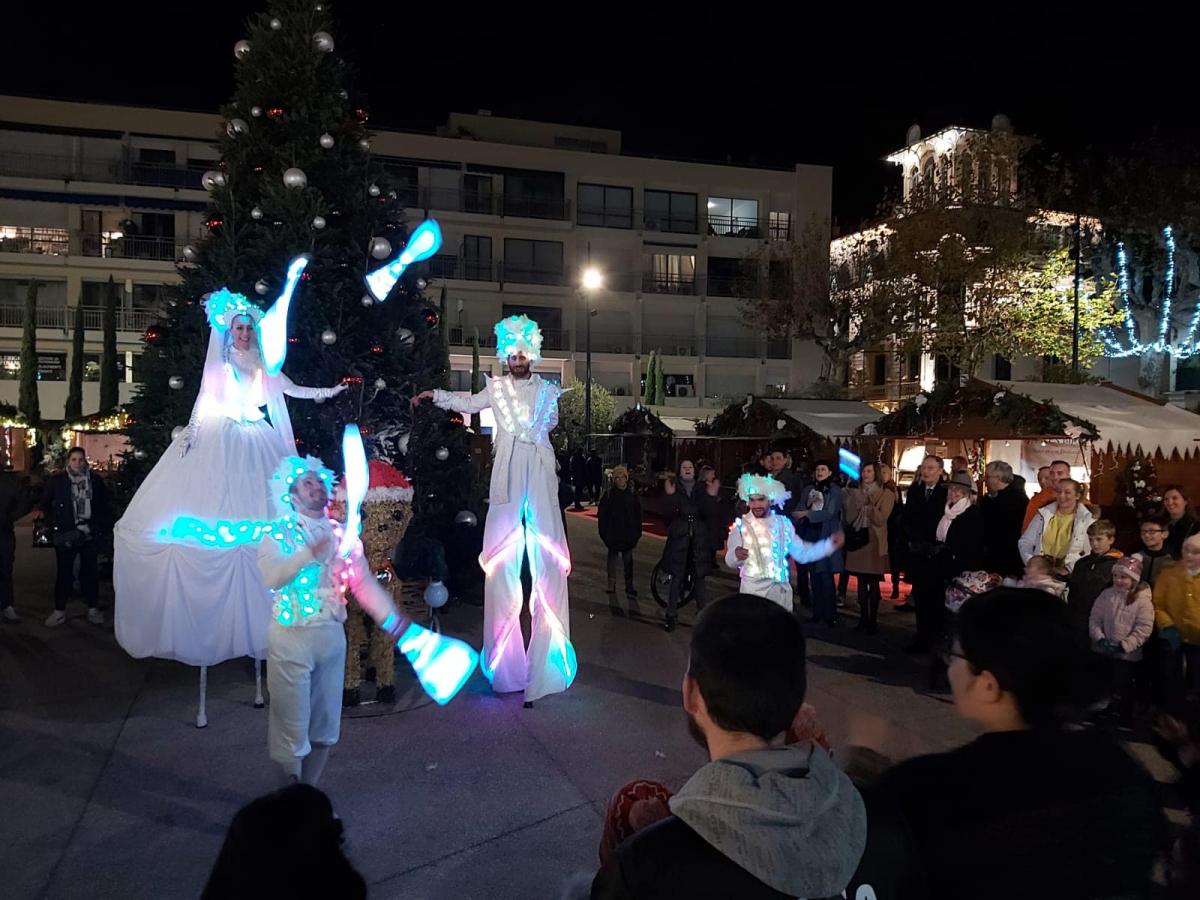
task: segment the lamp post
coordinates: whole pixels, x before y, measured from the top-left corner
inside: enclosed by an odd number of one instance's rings
[[[587,452],[591,452],[592,416],[591,333],[591,318],[596,315],[596,310],[591,307],[594,293],[602,287],[603,277],[600,271],[593,267],[589,267],[583,273],[581,284],[587,304],[585,310],[585,441]]]

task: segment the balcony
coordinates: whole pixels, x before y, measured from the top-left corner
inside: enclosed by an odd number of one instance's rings
[[[188,189],[201,191],[200,179],[204,170],[183,165],[176,165],[107,158],[60,156],[3,150],[0,154],[0,175],[68,181],[84,181]]]
[[[562,199],[553,199],[513,197],[497,192],[466,191],[458,188],[418,187],[406,186],[400,195],[408,208],[436,211],[460,212],[503,217],[521,217],[562,221],[569,221],[571,216],[570,200]]]
[[[448,341],[453,346],[469,346],[478,329],[479,344],[481,349],[496,347],[496,338],[492,326],[481,327],[477,329],[473,326],[460,326],[450,326]]]
[[[49,255],[68,255],[70,248],[70,236],[66,229],[40,227],[0,226],[0,252],[27,253]]]
[[[179,258],[185,242],[179,242],[173,237],[125,235],[121,237],[114,237],[101,233],[79,232],[79,243],[81,255],[91,257],[122,259],[155,260],[169,262],[174,262]]]
[[[729,337],[708,335],[706,339],[706,355],[711,356],[745,358],[756,358],[760,356],[759,345],[759,339],[755,337]]]
[[[432,258],[422,265],[421,271],[430,279],[454,279],[472,281],[497,282],[501,280],[499,272],[499,264],[488,260],[461,259],[453,255],[443,254]]]
[[[644,352],[656,351],[664,355],[686,357],[696,356],[699,345],[699,340],[695,335],[687,334],[670,334],[648,333],[643,336],[642,345]]]
[[[116,317],[117,321],[117,330],[122,331],[142,333],[152,324],[159,319],[158,313],[152,310],[136,309],[118,309]],[[103,309],[98,307],[83,307],[84,321],[84,327],[86,331],[100,331],[103,327]]]
[[[751,218],[710,214],[707,218],[707,233],[711,236],[721,236],[760,239],[765,232],[765,223],[756,218]]]
[[[684,295],[693,296],[697,294],[698,281],[697,276],[665,273],[644,273],[642,284],[643,293]]]
[[[622,332],[608,332],[592,330],[590,338],[592,353],[632,354],[638,352],[636,337],[631,330]],[[577,352],[586,352],[586,338],[583,339],[576,348]]]
[[[41,328],[56,329],[65,333],[67,329],[67,307],[37,306],[35,310],[36,327]],[[24,304],[2,304],[0,308],[0,327],[11,328],[23,328],[25,320]]]
[[[642,216],[643,230],[679,234],[699,234],[698,221],[695,216],[679,216],[663,215],[647,212]]]
[[[504,282],[537,285],[564,286],[570,283],[569,275],[564,269],[542,269],[525,266],[500,263],[500,281]]]
[[[37,328],[54,329],[67,334],[74,326],[75,307],[61,306],[37,306],[35,315]],[[142,309],[118,309],[116,316],[117,331],[142,333],[159,318],[157,311]],[[24,304],[2,304],[0,308],[0,327],[11,328],[21,328],[24,324]],[[85,331],[101,331],[103,327],[103,309],[98,307],[83,307]]]

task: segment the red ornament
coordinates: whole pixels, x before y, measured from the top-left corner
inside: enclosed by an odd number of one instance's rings
[[[363,378],[360,376],[345,376],[341,379],[341,383],[348,384],[359,384],[363,383]]]
[[[365,109],[360,107],[355,109],[355,115],[357,119],[361,122],[365,122],[368,118],[368,114]]]
[[[373,343],[370,348],[370,352],[376,354],[380,354],[383,352],[383,348],[381,344],[377,343]]]
[[[143,334],[143,340],[148,343],[153,342],[161,338],[163,333],[159,325],[150,325]]]
[[[211,230],[216,228],[223,224],[223,220],[218,217],[214,217],[209,219],[205,221],[206,226]]]
[[[289,337],[287,340],[289,344],[294,344],[300,342],[300,337]]]
[[[453,413],[449,418],[449,423],[453,425],[460,426],[464,425],[464,419],[461,414]]]
[[[301,280],[307,282],[312,281],[312,275],[307,270],[301,274]],[[283,224],[281,223],[275,223],[278,224]]]
[[[267,113],[268,117],[275,118],[282,116],[284,112],[283,108],[276,107],[272,107],[267,109]]]

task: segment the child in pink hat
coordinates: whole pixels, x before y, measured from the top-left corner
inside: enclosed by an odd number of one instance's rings
[[[1120,713],[1124,724],[1131,724],[1134,699],[1134,688],[1142,656],[1142,648],[1149,638],[1154,627],[1154,610],[1151,587],[1141,580],[1142,568],[1140,559],[1135,556],[1118,559],[1113,565],[1111,586],[1102,592],[1094,603],[1089,618],[1089,636],[1095,651],[1111,657],[1114,662],[1114,699],[1109,708]]]

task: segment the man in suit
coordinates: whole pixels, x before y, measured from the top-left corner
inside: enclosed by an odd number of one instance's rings
[[[936,531],[938,524],[945,512],[947,493],[943,483],[944,463],[941,457],[931,454],[925,457],[918,472],[918,477],[908,489],[904,511],[905,530],[908,537],[909,561],[908,573],[913,586],[913,598],[916,606],[917,638],[905,648],[907,652],[926,652],[932,649],[942,630],[944,615],[944,593],[940,576],[934,558],[937,550]]]

